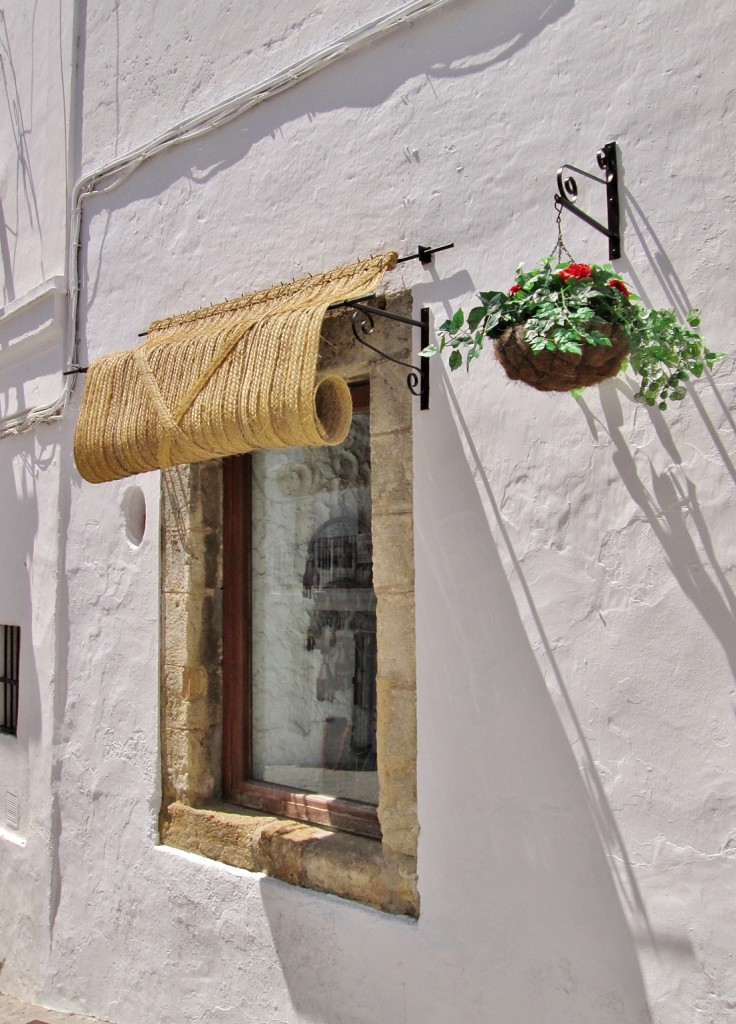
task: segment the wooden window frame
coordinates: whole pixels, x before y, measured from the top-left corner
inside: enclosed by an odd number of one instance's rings
[[[255,810],[339,830],[380,839],[381,831],[376,807],[370,804],[308,792],[273,783],[252,779],[252,701],[253,687],[251,661],[252,587],[242,585],[243,580],[252,581],[252,461],[249,455],[228,458],[223,461],[223,749],[222,774],[223,796],[232,803]],[[368,381],[351,385],[354,413],[370,410],[370,393]]]

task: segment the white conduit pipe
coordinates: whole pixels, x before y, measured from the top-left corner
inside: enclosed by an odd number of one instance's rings
[[[404,23],[421,17],[449,4],[454,0],[413,0],[394,11],[376,18],[361,26],[308,57],[295,62],[276,74],[197,115],[182,120],[151,141],[108,163],[79,179],[72,192],[68,261],[68,290],[67,345],[66,370],[72,370],[77,366],[78,350],[78,318],[82,216],[84,202],[88,197],[105,195],[123,183],[142,163],[174,146],[196,138],[229,122],[264,101],[296,85],[333,62],[390,32]],[[0,420],[0,438],[34,429],[38,424],[58,419],[63,415],[76,382],[76,373],[66,376],[62,392],[54,402],[25,412],[21,415]]]

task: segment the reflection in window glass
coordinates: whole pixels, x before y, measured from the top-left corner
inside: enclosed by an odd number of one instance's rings
[[[376,600],[372,585],[369,413],[357,413],[346,441],[338,447],[318,449],[302,448],[257,453],[252,456],[253,515],[253,602],[252,659],[253,689],[252,778],[298,789],[378,804],[378,784],[376,766]]]

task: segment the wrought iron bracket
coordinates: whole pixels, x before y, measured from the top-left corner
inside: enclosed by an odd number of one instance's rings
[[[420,399],[420,411],[429,410],[430,376],[430,359],[420,357],[419,366],[398,359],[384,352],[366,340],[365,335],[370,335],[374,329],[374,317],[377,316],[420,328],[420,353],[429,346],[429,308],[421,307],[419,320],[407,317],[365,304],[371,295],[354,300],[348,300],[332,305],[329,309],[349,308],[353,309],[351,326],[353,334],[358,342],[386,359],[411,370],[406,379],[407,386],[412,394]],[[455,243],[449,243],[435,247],[418,245],[416,253],[398,259],[396,264],[418,259],[422,265],[432,264],[434,254],[453,248]]]
[[[368,342],[363,335],[371,335],[374,329],[374,317],[376,316],[420,328],[420,352],[429,345],[429,308],[423,307],[420,311],[420,320],[414,319],[371,306],[367,306],[362,299],[342,301],[331,306],[330,310],[345,308],[353,309],[351,324],[353,334],[357,341],[383,358],[409,369],[406,380],[407,386],[412,394],[420,399],[420,411],[429,410],[430,374],[429,358],[420,359],[420,366],[397,359]]]
[[[613,260],[622,257],[622,245],[620,223],[619,184],[617,151],[616,142],[609,142],[597,152],[597,163],[604,173],[603,178],[572,165],[562,164],[557,173],[557,192],[555,196],[555,203],[568,210],[597,230],[609,238],[609,258]],[[578,195],[577,180],[571,175],[565,176],[565,171],[571,171],[606,186],[607,227],[576,206]]]
[[[62,372],[62,376],[69,376],[79,374],[83,374],[88,372],[88,367],[75,364],[71,364],[70,368]]]

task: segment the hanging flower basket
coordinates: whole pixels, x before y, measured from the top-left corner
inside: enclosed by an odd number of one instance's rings
[[[524,324],[507,329],[499,336],[494,339],[494,349],[497,357],[510,380],[518,380],[540,391],[567,392],[598,384],[618,374],[629,353],[628,338],[619,329],[609,324],[598,324],[597,330],[611,341],[610,347],[603,345],[583,345],[580,354],[547,348],[536,352],[530,347]]]
[[[509,377],[541,391],[574,391],[614,377],[627,363],[642,379],[636,399],[666,409],[667,400],[681,400],[686,395],[685,382],[699,376],[721,356],[707,349],[697,329],[700,323],[698,311],[692,309],[683,325],[672,309],[649,310],[609,266],[570,262],[553,264],[551,256],[529,271],[518,268],[515,283],[507,292],[492,291],[479,293],[480,305],[471,310],[467,318],[460,309],[438,329],[439,343],[424,350],[426,356],[450,348],[450,369],[470,364],[480,353],[486,339],[492,339],[497,357]]]

